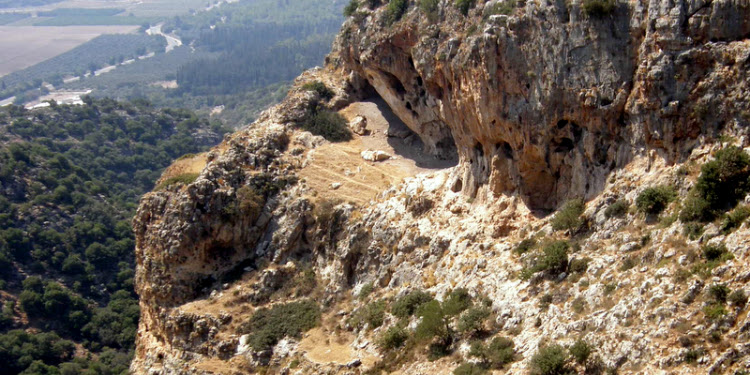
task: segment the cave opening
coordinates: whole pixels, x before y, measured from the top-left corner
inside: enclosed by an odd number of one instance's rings
[[[458,164],[458,156],[456,144],[449,127],[437,119],[422,124],[420,111],[428,111],[416,95],[427,95],[423,90],[407,93],[405,87],[398,78],[386,72],[381,72],[386,84],[399,95],[400,100],[394,103],[389,103],[369,84],[361,91],[366,95],[362,100],[376,105],[379,113],[386,122],[387,127],[383,132],[388,135],[387,142],[393,149],[398,156],[412,160],[416,163],[417,167],[431,169],[441,169],[453,167]],[[415,76],[408,87],[413,87],[418,90],[419,77]],[[407,117],[405,122],[400,116]],[[406,120],[413,126],[408,126]]]

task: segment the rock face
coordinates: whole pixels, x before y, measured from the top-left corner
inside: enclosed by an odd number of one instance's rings
[[[671,162],[683,161],[702,136],[715,136],[720,129],[741,125],[748,110],[748,40],[750,11],[742,1],[663,1],[621,1],[610,15],[586,15],[580,2],[550,1],[528,1],[509,16],[491,16],[494,2],[480,4],[465,17],[450,7],[440,7],[434,22],[417,9],[411,9],[400,22],[388,26],[386,11],[366,12],[350,19],[337,39],[331,61],[361,75],[436,155],[458,152],[462,167],[456,175],[462,191],[472,196],[483,185],[497,193],[519,192],[530,207],[549,210],[568,197],[594,197],[601,192],[607,175],[645,150],[656,150]],[[481,17],[490,17],[478,27]]]
[[[697,239],[686,238],[686,224],[676,220],[677,206],[671,205],[660,224],[633,212],[610,218],[605,209],[618,199],[632,204],[647,185],[671,184],[684,197],[699,172],[696,165],[709,159],[720,136],[747,147],[750,103],[750,7],[743,1],[634,0],[618,4],[611,13],[588,15],[577,1],[518,1],[510,14],[493,14],[497,2],[480,3],[465,16],[444,1],[430,18],[412,1],[402,19],[390,25],[387,7],[368,9],[363,5],[345,24],[324,67],[303,73],[283,103],[266,111],[256,123],[230,136],[208,155],[206,166],[194,182],[145,195],[134,220],[137,257],[136,285],[142,312],[132,370],[137,374],[194,374],[252,372],[261,367],[286,374],[363,373],[383,354],[375,344],[382,330],[356,329],[346,318],[365,306],[351,297],[369,283],[378,298],[392,298],[419,287],[442,299],[450,290],[460,287],[490,299],[494,331],[513,338],[519,360],[506,368],[511,373],[526,373],[537,347],[554,340],[567,346],[580,337],[592,343],[603,366],[625,373],[700,373],[685,360],[689,357],[715,374],[746,368],[748,321],[740,306],[717,320],[704,320],[705,288],[718,282],[735,290],[744,288],[749,276],[746,226],[728,235],[711,226]],[[326,142],[297,128],[313,110],[336,110],[376,92],[436,157],[460,157],[456,167],[414,177],[381,193],[370,205],[356,206],[322,197],[296,175],[306,164],[306,153]],[[305,336],[283,341],[271,350],[254,351],[239,328],[257,309],[310,296],[324,307],[326,329],[332,337],[356,336],[344,344],[324,339],[331,352],[353,353],[335,360],[299,349],[310,346]],[[526,238],[568,240],[576,245],[568,263],[585,262],[587,266],[554,278],[519,276],[535,255],[510,252]],[[540,213],[572,197],[587,199],[583,233],[554,231]],[[459,364],[450,358],[432,362],[419,355],[398,370],[411,374],[449,374]],[[724,243],[734,259],[707,271],[699,255],[704,243]],[[317,79],[337,94],[327,102],[301,86]],[[470,338],[458,338],[455,352],[466,357]],[[396,325],[396,318],[388,315],[384,326]],[[348,178],[345,184],[368,184]]]

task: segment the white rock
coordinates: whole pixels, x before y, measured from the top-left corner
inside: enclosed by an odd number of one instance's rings
[[[246,335],[242,335],[239,339],[239,343],[237,347],[237,355],[239,355],[243,354],[247,352],[251,349],[249,345],[249,334],[244,334]]]
[[[361,152],[361,156],[364,160],[376,162],[383,161],[390,159],[392,156],[384,151],[376,150],[367,150]]]
[[[350,129],[356,134],[361,135],[365,135],[369,134],[367,127],[367,120],[364,116],[358,115],[352,120],[349,124]]]

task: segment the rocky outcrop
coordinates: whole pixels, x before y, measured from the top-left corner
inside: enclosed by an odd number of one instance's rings
[[[229,137],[208,155],[206,166],[194,182],[173,185],[145,196],[134,220],[137,248],[136,282],[142,313],[133,368],[134,373],[234,373],[267,366],[286,373],[358,373],[373,367],[367,356],[382,356],[373,342],[382,331],[355,330],[345,319],[364,304],[351,296],[370,283],[379,297],[390,298],[420,287],[441,298],[457,286],[489,298],[497,331],[514,339],[519,360],[507,368],[510,373],[526,373],[530,358],[544,342],[572,343],[577,337],[592,342],[604,366],[625,373],[695,373],[685,360],[690,356],[716,373],[744,366],[747,347],[739,342],[729,345],[706,336],[717,331],[734,341],[745,339],[750,325],[742,313],[730,312],[723,321],[703,321],[706,279],[741,290],[747,281],[747,227],[728,235],[710,227],[697,239],[688,239],[672,205],[663,224],[630,212],[621,218],[606,216],[606,208],[618,199],[632,203],[645,186],[671,183],[684,197],[698,172],[695,166],[709,158],[719,134],[745,147],[750,109],[750,8],[740,1],[638,1],[619,3],[611,14],[587,15],[579,1],[522,2],[508,15],[493,14],[496,2],[480,3],[465,17],[449,4],[441,4],[431,20],[412,1],[402,19],[389,25],[386,7],[366,9],[364,5],[344,25],[324,68],[304,73],[283,103],[265,112],[257,122]],[[409,179],[382,192],[374,201],[359,207],[322,196],[296,174],[308,164],[306,154],[326,141],[296,128],[315,110],[339,110],[350,102],[377,93],[436,157],[460,159],[456,167]],[[253,352],[238,327],[258,308],[311,296],[324,307],[328,332],[346,331],[357,337],[347,345],[359,357],[331,363],[302,356],[295,341],[284,341],[283,349]],[[533,256],[509,252],[525,238],[572,240],[576,246],[570,261],[587,261],[587,268],[575,275],[518,277]],[[585,228],[581,233],[556,232],[540,213],[571,197],[586,197]],[[723,242],[736,259],[713,269],[685,276],[686,270],[697,266],[702,244]],[[400,368],[404,374],[450,373],[457,364],[450,358],[431,363],[420,357]],[[319,79],[337,94],[327,102],[301,84]],[[465,357],[468,339],[454,344]]]
[[[334,46],[331,62],[362,76],[436,155],[458,152],[462,167],[456,172],[454,188],[473,196],[483,185],[496,193],[519,193],[533,209],[551,209],[569,197],[592,198],[601,192],[607,175],[646,150],[655,150],[672,163],[682,161],[703,137],[714,137],[719,130],[744,125],[748,111],[748,37],[750,30],[750,9],[741,1],[696,1],[633,1],[619,4],[609,15],[587,15],[580,1],[526,1],[509,15],[492,15],[496,0],[477,5],[466,18],[450,5],[438,8],[435,22],[414,6],[397,22],[390,26],[386,10],[364,10],[347,21]]]

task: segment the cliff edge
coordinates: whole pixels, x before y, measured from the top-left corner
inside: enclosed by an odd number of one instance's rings
[[[742,373],[750,365],[744,292],[750,273],[747,250],[750,229],[742,225],[745,190],[731,190],[739,198],[698,218],[684,214],[708,177],[705,166],[749,145],[750,99],[750,7],[745,1],[505,1],[482,2],[398,1],[366,1],[351,11],[323,67],[303,73],[286,99],[208,153],[178,161],[163,174],[158,189],[144,197],[134,220],[137,260],[136,285],[142,313],[132,371],[137,374],[332,373],[450,374],[454,371],[493,371],[497,373]],[[303,130],[322,116],[346,120],[354,134],[332,142]],[[730,162],[744,173],[750,168],[739,155]],[[547,372],[538,363],[558,359]]]

